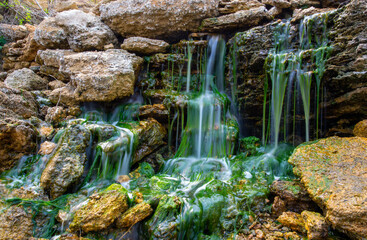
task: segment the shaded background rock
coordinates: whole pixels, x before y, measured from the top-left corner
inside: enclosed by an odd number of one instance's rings
[[[0,143],[1,141],[0,150],[0,172],[11,169],[23,155],[34,154],[37,150],[37,131],[34,126],[25,121],[20,120],[16,119],[5,118],[0,120]]]

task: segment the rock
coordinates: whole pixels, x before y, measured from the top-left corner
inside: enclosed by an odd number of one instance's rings
[[[32,32],[24,39],[18,40],[18,41],[5,44],[2,50],[3,58],[3,66],[4,70],[18,69],[27,68],[33,65],[38,50],[43,49],[43,47],[37,43],[34,39],[34,32]]]
[[[130,52],[138,54],[147,56],[148,55],[152,55],[156,53],[164,53],[166,52],[169,45],[168,43],[162,40],[151,39],[147,38],[139,37],[131,37],[126,39],[125,39],[122,45],[121,44],[121,48]]]
[[[320,13],[329,12],[336,9],[330,8],[321,8],[309,7],[311,8],[301,9],[296,9],[293,14],[292,22],[297,22],[307,16],[309,16]]]
[[[162,145],[165,144],[164,139],[166,138],[167,132],[165,128],[158,122],[154,118],[150,118],[144,121],[140,121],[138,126],[133,130],[134,134],[137,134],[138,138],[138,144],[133,160],[133,164],[141,160]]]
[[[57,145],[55,143],[47,141],[46,141],[41,144],[40,149],[38,153],[39,154],[46,155],[51,154],[56,147]]]
[[[100,5],[99,10],[101,18],[112,30],[124,37],[131,37],[138,36],[156,39],[171,40],[178,40],[184,34],[188,32],[196,32],[198,29],[202,20],[209,17],[213,17],[218,15],[218,0],[184,0],[180,1],[172,0],[163,0],[158,2],[154,0],[148,0],[144,1],[136,0],[118,0],[114,1],[108,1]]]
[[[121,216],[116,220],[116,226],[119,228],[129,228],[139,222],[145,219],[150,216],[153,212],[153,210],[149,203],[143,202],[136,205],[129,209]]]
[[[47,113],[45,117],[45,121],[53,125],[56,125],[60,123],[65,120],[67,116],[67,112],[63,107],[59,106],[54,106],[56,107],[52,107],[48,108]]]
[[[169,111],[167,109],[163,104],[154,104],[152,105],[144,105],[139,108],[139,119],[142,119],[153,118],[159,121],[160,122],[164,123],[168,122]]]
[[[274,201],[273,208],[277,207],[274,212],[277,217],[283,212],[287,210],[293,212],[300,213],[306,210],[310,210],[314,211],[319,210],[317,206],[308,195],[307,191],[305,189],[299,182],[295,181],[288,181],[278,180],[274,181],[270,187],[270,192],[276,195],[277,202]]]
[[[9,205],[5,203],[4,204],[2,199],[0,202],[0,239],[32,239],[32,236],[36,235],[41,235],[43,228],[49,220],[49,217],[41,212],[34,216],[34,210],[30,207],[26,207],[19,204]],[[21,188],[12,191],[8,197],[9,198],[18,198],[30,200],[39,200],[48,201],[47,197],[41,194],[33,192]]]
[[[342,127],[346,129],[351,128],[358,122],[367,118],[367,108],[361,102],[366,101],[367,73],[364,69],[367,69],[367,62],[360,60],[367,55],[367,29],[365,28],[367,21],[365,14],[367,10],[367,0],[353,0],[336,15],[334,19],[334,24],[330,30],[329,37],[333,44],[333,50],[326,66],[326,70],[324,76],[325,81],[329,94],[325,105],[325,110],[329,111],[326,116],[330,128],[338,128],[338,122],[342,119],[348,119],[350,122]]]
[[[42,78],[35,73],[31,70],[27,68],[23,68],[15,71],[9,74],[5,80],[5,83],[8,87],[13,88],[26,90],[30,91],[35,90],[40,90],[47,89],[48,81]]]
[[[0,82],[0,116],[3,118],[7,117],[22,118],[27,119],[31,117],[36,117],[38,112],[38,107],[37,102],[34,96],[30,92],[16,89],[8,88],[4,83]]]
[[[75,106],[79,104],[79,101],[75,99],[75,95],[74,93],[75,89],[74,88],[67,85],[67,86],[59,88],[56,89],[52,91],[48,97],[53,104],[57,104],[60,103],[69,106]]]
[[[323,210],[326,216],[326,220],[336,229],[347,234],[353,238],[362,239],[367,236],[367,228],[364,227],[367,220],[367,205],[364,198],[367,194],[367,177],[365,173],[367,168],[367,157],[366,153],[367,147],[367,139],[359,137],[348,138],[332,137],[326,139],[322,139],[316,142],[306,145],[302,145],[296,148],[289,161],[294,167],[293,171],[298,176],[312,198]]]
[[[321,0],[321,5],[323,8],[332,7],[336,8],[341,7],[349,3],[351,1],[349,0]]]
[[[4,24],[0,24],[0,36],[2,36],[4,37],[6,41],[11,42],[20,40],[25,38],[29,35],[30,31],[29,30],[26,26],[22,25],[16,25]]]
[[[104,50],[104,46],[111,43],[117,44],[117,39],[114,34],[108,26],[101,22],[100,18],[92,14],[87,14],[82,11],[78,10],[71,10],[69,11],[65,11],[60,13],[55,16],[55,20],[59,26],[63,28],[67,38],[67,40],[71,49],[77,52],[92,50]]]
[[[272,206],[272,214],[277,217],[278,217],[283,214],[282,213],[287,211],[287,208],[286,203],[283,199],[278,196],[275,196]]]
[[[35,31],[34,36],[35,41],[39,44],[43,46],[48,49],[68,49],[70,48],[65,31],[63,29],[61,26],[59,26],[55,18],[51,17],[50,17],[48,18],[47,18],[38,25]]]
[[[158,239],[178,239],[178,231],[177,229],[179,226],[178,218],[180,214],[181,210],[181,202],[179,198],[175,196],[168,196],[164,195],[159,201],[159,203],[152,217],[145,223],[149,236],[153,236]]]
[[[74,125],[66,128],[58,143],[57,147],[49,158],[46,167],[42,173],[40,182],[41,186],[49,195],[53,199],[54,199],[62,195],[71,187],[77,184],[84,171],[84,165],[87,159],[86,150],[89,145],[91,136],[91,132],[82,125]]]
[[[290,228],[295,231],[301,232],[302,233],[306,232],[305,229],[305,227],[302,216],[300,214],[292,212],[285,212],[280,216],[278,217],[277,221],[278,221],[283,225]]]
[[[305,211],[304,210],[301,214],[305,224],[305,228],[307,232],[307,236],[309,240],[318,239],[326,239],[328,236],[328,226],[326,222],[324,217],[320,214],[315,212]]]
[[[367,120],[363,120],[363,121],[358,122],[355,126],[353,130],[354,135],[360,137],[366,137],[367,139]]]
[[[99,2],[101,2],[101,0],[96,0],[92,1],[86,0],[53,0],[50,6],[50,9],[53,14],[60,12],[71,10],[82,10],[82,11],[87,13],[92,11],[93,7]]]
[[[235,13],[222,16],[214,18],[208,18],[203,20],[202,25],[202,30],[211,32],[235,29],[242,28],[242,29],[256,26],[263,20],[269,17],[269,15],[265,7],[261,6],[263,7],[258,7],[253,9],[247,10],[242,10]]]
[[[4,171],[12,168],[18,161],[22,156],[35,153],[37,148],[37,131],[34,126],[29,123],[25,121],[20,120],[11,118],[1,118],[0,121],[0,173]]]
[[[92,195],[88,203],[80,209],[76,211],[73,221],[69,227],[72,232],[78,232],[82,231],[85,233],[93,231],[98,231],[103,230],[110,226],[115,220],[117,218],[128,209],[128,202],[127,191],[121,185],[117,184],[113,184],[105,190],[99,193]]]
[[[219,4],[219,8],[218,10],[220,14],[229,14],[237,12],[243,10],[248,10],[259,7],[265,6],[265,4],[257,0],[221,0]]]
[[[66,84],[59,80],[56,80],[49,82],[48,85],[51,90],[56,90],[54,89],[62,88],[66,86]]]
[[[286,8],[290,8],[291,6],[291,2],[287,0],[262,0],[262,3],[265,4],[269,5],[274,6],[281,9]]]
[[[79,101],[83,102],[88,101],[111,101],[132,95],[134,92],[134,85],[138,75],[143,59],[127,52],[124,50],[113,49],[101,52],[89,52],[75,53],[65,50],[48,50],[39,52],[37,61],[45,65],[59,68],[59,72],[68,77],[71,81],[68,86],[61,89],[54,90],[51,94],[50,101],[58,101],[59,97],[64,98],[62,102],[68,105],[69,100],[73,104]]]

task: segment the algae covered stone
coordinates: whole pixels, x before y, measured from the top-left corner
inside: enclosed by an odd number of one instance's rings
[[[59,140],[57,148],[55,149],[50,157],[45,169],[41,176],[41,187],[49,194],[52,199],[56,198],[64,194],[69,188],[78,183],[84,171],[84,165],[87,159],[86,151],[89,145],[91,133],[88,129],[81,125],[74,125],[65,129],[65,131]]]
[[[302,232],[306,232],[304,223],[301,214],[296,213],[292,212],[285,212],[280,216],[279,216],[277,220],[282,224],[285,226],[290,228],[295,231]]]
[[[95,194],[91,196],[89,202],[75,213],[74,218],[72,222],[69,227],[72,232],[79,232],[81,231],[85,233],[95,231],[99,231],[105,229],[111,225],[115,220],[118,217],[128,209],[128,199],[127,192],[125,188],[118,184],[113,184],[103,191]]]
[[[305,224],[305,228],[307,232],[307,236],[309,240],[319,239],[323,239],[327,238],[328,234],[328,226],[326,222],[324,217],[319,213],[307,211],[303,211],[301,214]]]
[[[316,142],[299,146],[294,152],[289,161],[294,167],[293,171],[298,176],[312,198],[323,210],[326,216],[326,220],[335,228],[353,238],[362,239],[367,237],[367,230],[366,226],[367,220],[367,204],[366,200],[367,192],[367,138],[357,137],[348,138],[333,137],[325,139],[322,139]]]
[[[143,202],[142,202],[129,209],[121,216],[116,220],[116,226],[119,228],[128,228],[150,216],[153,212],[153,210],[149,203]]]

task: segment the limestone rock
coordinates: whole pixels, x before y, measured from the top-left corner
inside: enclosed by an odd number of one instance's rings
[[[41,144],[40,149],[38,153],[43,155],[47,155],[52,153],[52,151],[56,148],[56,144],[52,142],[46,141]]]
[[[57,23],[55,18],[51,17],[47,18],[38,25],[35,31],[35,34],[34,38],[36,42],[48,49],[66,49],[70,48],[68,43],[66,34],[64,30]]]
[[[19,69],[31,67],[34,62],[38,50],[43,49],[43,47],[37,43],[34,39],[34,32],[30,32],[30,34],[25,39],[17,40],[19,41],[9,43],[4,45],[2,52],[3,56],[3,66],[4,70]]]
[[[354,135],[360,137],[366,137],[367,139],[367,120],[363,120],[363,121],[358,122],[355,126],[353,130]]]
[[[33,217],[33,210],[29,207],[25,207],[21,205],[13,205],[3,204],[2,199],[0,202],[0,239],[32,239],[32,236],[41,234],[43,229],[42,229],[50,218],[48,216],[40,212],[37,216]],[[41,200],[48,201],[47,197],[41,194],[20,188],[12,191],[7,197],[10,198],[16,198],[37,200]]]
[[[36,117],[38,112],[38,106],[35,97],[29,92],[16,89],[8,88],[4,83],[0,82],[0,114],[3,118],[7,117],[22,118],[27,119],[31,117]]]
[[[162,104],[155,104],[151,105],[145,105],[140,107],[139,110],[139,119],[142,119],[153,118],[159,121],[164,123],[168,121],[168,118],[169,112],[166,107]]]
[[[91,12],[98,2],[101,2],[101,0],[95,0],[91,1],[87,0],[53,0],[50,6],[50,9],[53,15],[54,14],[60,12],[71,10],[81,10],[86,13]]]
[[[157,53],[164,53],[166,52],[169,45],[168,43],[162,40],[151,39],[147,38],[139,37],[132,37],[125,39],[122,45],[121,44],[121,48],[130,52],[139,54],[144,55],[151,55]]]
[[[83,51],[94,50],[103,50],[105,45],[112,43],[117,45],[117,39],[114,34],[108,26],[101,22],[100,18],[92,14],[87,14],[82,11],[78,10],[71,10],[69,11],[65,11],[60,13],[55,16],[55,20],[58,25],[64,29],[68,42],[72,50],[79,52]]]
[[[242,10],[235,13],[221,16],[220,17],[204,19],[202,23],[202,30],[207,31],[214,32],[212,31],[226,30],[240,28],[248,28],[256,26],[263,20],[269,17],[268,12],[264,6],[248,10]]]
[[[291,6],[291,2],[287,0],[262,0],[262,3],[265,4],[277,7],[282,9],[285,8],[290,8]]]
[[[288,181],[278,180],[274,181],[270,187],[270,192],[276,195],[277,201],[276,203],[275,200],[273,206],[279,209],[274,209],[276,214],[274,215],[279,216],[283,212],[287,210],[293,212],[300,213],[306,210],[310,210],[314,211],[319,210],[317,206],[308,195],[308,194],[304,187],[297,181]]]
[[[332,138],[322,139],[314,143],[299,146],[294,152],[289,161],[294,167],[293,172],[302,179],[301,181],[314,201],[323,209],[326,216],[326,220],[335,228],[345,233],[354,238],[362,239],[367,237],[367,228],[364,226],[367,221],[367,205],[365,199],[367,192],[367,177],[365,173],[367,170],[367,157],[366,153],[367,147],[367,139],[359,137],[350,138],[330,137]]]
[[[45,117],[45,121],[51,124],[56,125],[60,123],[65,120],[67,116],[67,112],[63,107],[59,106],[54,106],[56,107],[52,107],[48,108],[47,113]]]
[[[336,9],[328,8],[321,8],[309,7],[311,8],[301,9],[296,9],[293,14],[292,22],[297,22],[307,16],[309,16],[320,13],[328,12]]]
[[[73,53],[67,50],[53,50],[39,51],[37,61],[45,65],[59,68],[59,72],[71,80],[68,86],[61,89],[55,89],[52,93],[51,101],[58,101],[59,97],[63,98],[64,92],[66,93],[64,103],[68,105],[68,98],[74,104],[79,101],[83,102],[88,101],[111,101],[132,95],[134,91],[134,85],[138,75],[143,59],[127,52],[124,50],[113,49],[101,52],[91,52]]]
[[[20,25],[1,24],[0,25],[0,36],[2,36],[8,41],[17,41],[25,38],[29,35],[30,31],[29,30],[26,26]]]
[[[8,75],[5,81],[5,83],[8,87],[13,88],[27,90],[29,91],[34,90],[40,90],[47,89],[48,81],[42,78],[35,73],[31,70],[27,68],[23,68],[15,71]]]
[[[75,125],[65,129],[65,131],[58,142],[58,146],[50,157],[46,166],[41,176],[41,186],[50,196],[53,200],[63,194],[73,185],[77,184],[84,171],[84,164],[87,159],[86,150],[89,145],[91,135],[90,131],[83,126],[79,125]]]
[[[302,232],[306,232],[305,230],[305,226],[301,214],[296,213],[292,212],[285,212],[280,216],[278,217],[277,221],[278,221],[283,225],[290,228],[295,231]]]
[[[49,81],[48,85],[51,90],[53,90],[67,86],[66,85],[66,84],[59,80],[55,80],[50,82]]]
[[[129,37],[138,36],[156,39],[161,39],[168,40],[179,39],[181,35],[190,32],[196,32],[198,29],[202,20],[209,17],[213,17],[218,15],[218,0],[184,0],[180,1],[174,0],[163,0],[159,1],[153,0],[148,0],[144,1],[138,0],[117,0],[115,1],[108,1],[100,5],[99,10],[101,18],[111,29],[124,37]]]
[[[153,212],[151,205],[145,202],[143,202],[136,205],[129,209],[121,216],[116,220],[116,226],[119,228],[128,228],[141,221],[150,216]]]
[[[50,101],[54,104],[60,103],[69,106],[75,106],[79,104],[79,102],[76,98],[74,92],[75,89],[74,88],[67,85],[67,86],[59,88],[56,89],[52,91],[48,97],[49,97]]]
[[[35,153],[37,146],[37,131],[34,126],[24,121],[16,119],[8,118],[1,118],[0,121],[0,172],[7,170],[12,168],[22,156],[30,154]]]
[[[138,126],[132,131],[138,135],[138,143],[139,143],[135,152],[135,155],[133,159],[133,164],[139,161],[162,145],[165,144],[164,139],[166,138],[167,132],[165,128],[158,122],[155,119],[151,118],[144,121],[140,121]]]
[[[315,212],[305,211],[304,210],[301,214],[305,224],[305,228],[307,232],[307,236],[309,240],[320,239],[320,240],[324,239],[328,237],[328,226],[326,222],[324,217],[320,214]]]
[[[358,122],[367,118],[367,109],[363,103],[366,101],[367,83],[367,62],[362,60],[367,54],[367,31],[366,27],[367,21],[366,15],[367,9],[367,0],[352,0],[344,9],[337,14],[334,20],[334,24],[330,30],[330,38],[333,43],[333,51],[326,65],[325,80],[327,83],[329,95],[325,108],[331,111],[326,115],[329,125],[337,127],[339,121],[343,119],[348,119],[349,123],[342,127],[347,128],[352,128]]]
[[[76,211],[73,221],[69,227],[72,232],[80,232],[80,230],[85,233],[93,231],[97,231],[104,230],[114,222],[117,217],[118,217],[128,209],[127,195],[127,191],[121,185],[117,184],[113,184],[102,192],[92,195],[88,203],[80,209]]]
[[[256,0],[221,0],[219,4],[219,8],[218,10],[220,14],[229,14],[234,13],[238,11],[244,10],[248,10],[259,7],[265,6],[265,4],[260,1]]]

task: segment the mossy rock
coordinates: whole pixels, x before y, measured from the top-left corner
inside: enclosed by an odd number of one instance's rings
[[[366,226],[367,218],[367,205],[366,201],[367,191],[367,154],[367,138],[359,137],[345,138],[335,137],[325,138],[311,144],[299,146],[294,152],[289,161],[294,167],[294,173],[298,176],[313,200],[323,209],[326,216],[326,220],[336,229],[347,234],[352,238],[363,239],[367,237],[367,230]]]
[[[72,222],[69,227],[71,231],[76,233],[81,231],[85,233],[98,231],[103,230],[109,227],[115,220],[117,218],[128,209],[128,201],[127,190],[118,184],[113,184],[101,192],[91,196],[89,202],[75,213],[74,218]]]

